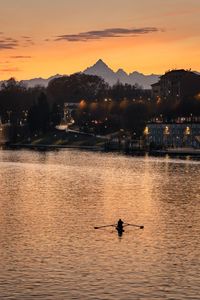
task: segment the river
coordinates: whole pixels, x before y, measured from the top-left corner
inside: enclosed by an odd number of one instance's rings
[[[0,299],[25,300],[69,300],[73,299],[88,300],[129,300],[164,299],[171,300],[200,299],[200,162],[196,161],[165,158],[131,157],[121,155],[79,151],[63,150],[56,152],[38,152],[22,151],[0,151]],[[115,223],[120,218],[132,224],[144,225],[144,229],[128,226],[120,238],[114,228],[94,229],[95,226]]]

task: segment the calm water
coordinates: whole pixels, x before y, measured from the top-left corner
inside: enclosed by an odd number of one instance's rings
[[[103,154],[87,152],[65,151],[42,153],[27,151],[0,151],[0,299],[30,300],[34,299],[51,300],[79,299],[83,300],[100,299],[110,300],[171,299],[179,300],[200,298],[200,162],[162,158],[137,158],[108,154]],[[121,239],[113,228],[95,230],[94,226],[114,223],[119,217],[130,223],[145,225],[144,230],[128,226]]]

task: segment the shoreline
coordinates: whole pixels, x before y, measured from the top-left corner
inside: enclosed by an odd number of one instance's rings
[[[156,157],[157,156],[165,156],[167,155],[171,157],[193,157],[200,158],[200,149],[184,148],[171,149],[159,150],[151,150],[137,149],[130,151],[126,151],[126,149],[118,148],[120,149],[107,149],[104,144],[100,146],[96,145],[91,146],[87,145],[58,145],[50,144],[52,145],[42,144],[10,144],[8,145],[1,145],[3,146],[3,150],[18,150],[23,149],[39,151],[57,151],[65,149],[83,150],[90,151],[100,152],[113,153],[119,153],[131,156],[142,156],[147,155]]]
[[[170,149],[160,150],[152,150],[151,153],[155,155],[160,155],[160,156],[164,155],[175,156],[199,156],[200,158],[200,149],[186,148],[168,148]]]
[[[35,144],[11,144],[5,146],[5,149],[13,149],[11,150],[20,149],[26,149],[44,151],[49,151],[65,149],[72,149],[98,151],[102,151],[104,150],[103,147],[98,146],[94,146],[80,145],[82,146],[76,145],[57,145]]]

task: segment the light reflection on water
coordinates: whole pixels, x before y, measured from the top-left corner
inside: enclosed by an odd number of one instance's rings
[[[137,158],[108,154],[72,151],[65,151],[42,153],[27,151],[0,151],[0,180],[1,184],[0,203],[0,291],[1,299],[40,299],[44,300],[65,299],[132,299],[199,299],[200,291],[200,261],[199,257],[200,241],[200,188],[199,184],[200,170],[200,162],[165,158]],[[145,225],[144,231],[128,226],[120,239],[113,228],[95,230],[94,226],[114,223],[120,217],[131,223]]]

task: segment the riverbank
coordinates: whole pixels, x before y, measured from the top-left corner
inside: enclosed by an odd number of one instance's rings
[[[10,144],[5,148],[16,149],[26,149],[35,150],[46,151],[50,151],[62,149],[75,149],[97,151],[102,151],[104,150],[103,146],[91,146],[83,145],[85,146],[77,145],[57,145],[35,144]]]
[[[6,145],[7,148],[16,149],[24,148],[25,149],[46,150],[44,151],[66,148],[84,149],[87,150],[99,151],[103,150],[107,139],[103,137],[99,137],[91,134],[82,133],[75,131],[68,131],[70,132],[62,131],[54,131],[45,135],[34,135],[33,137],[8,143]]]
[[[73,130],[66,131],[54,131],[45,135],[39,136],[35,135],[34,137],[21,140],[14,142],[7,143],[4,148],[9,149],[27,149],[39,151],[55,151],[61,149],[79,149],[79,150],[115,152],[123,153],[129,155],[142,155],[163,156],[167,155],[171,156],[182,157],[191,156],[200,157],[200,149],[186,148],[172,148],[156,150],[143,147],[141,142],[137,145],[133,142],[124,140],[112,139],[107,136],[100,136],[92,134],[80,132]]]
[[[167,148],[169,149],[159,150],[152,150],[150,153],[153,155],[161,155],[178,156],[199,156],[200,158],[200,149],[188,148]]]

